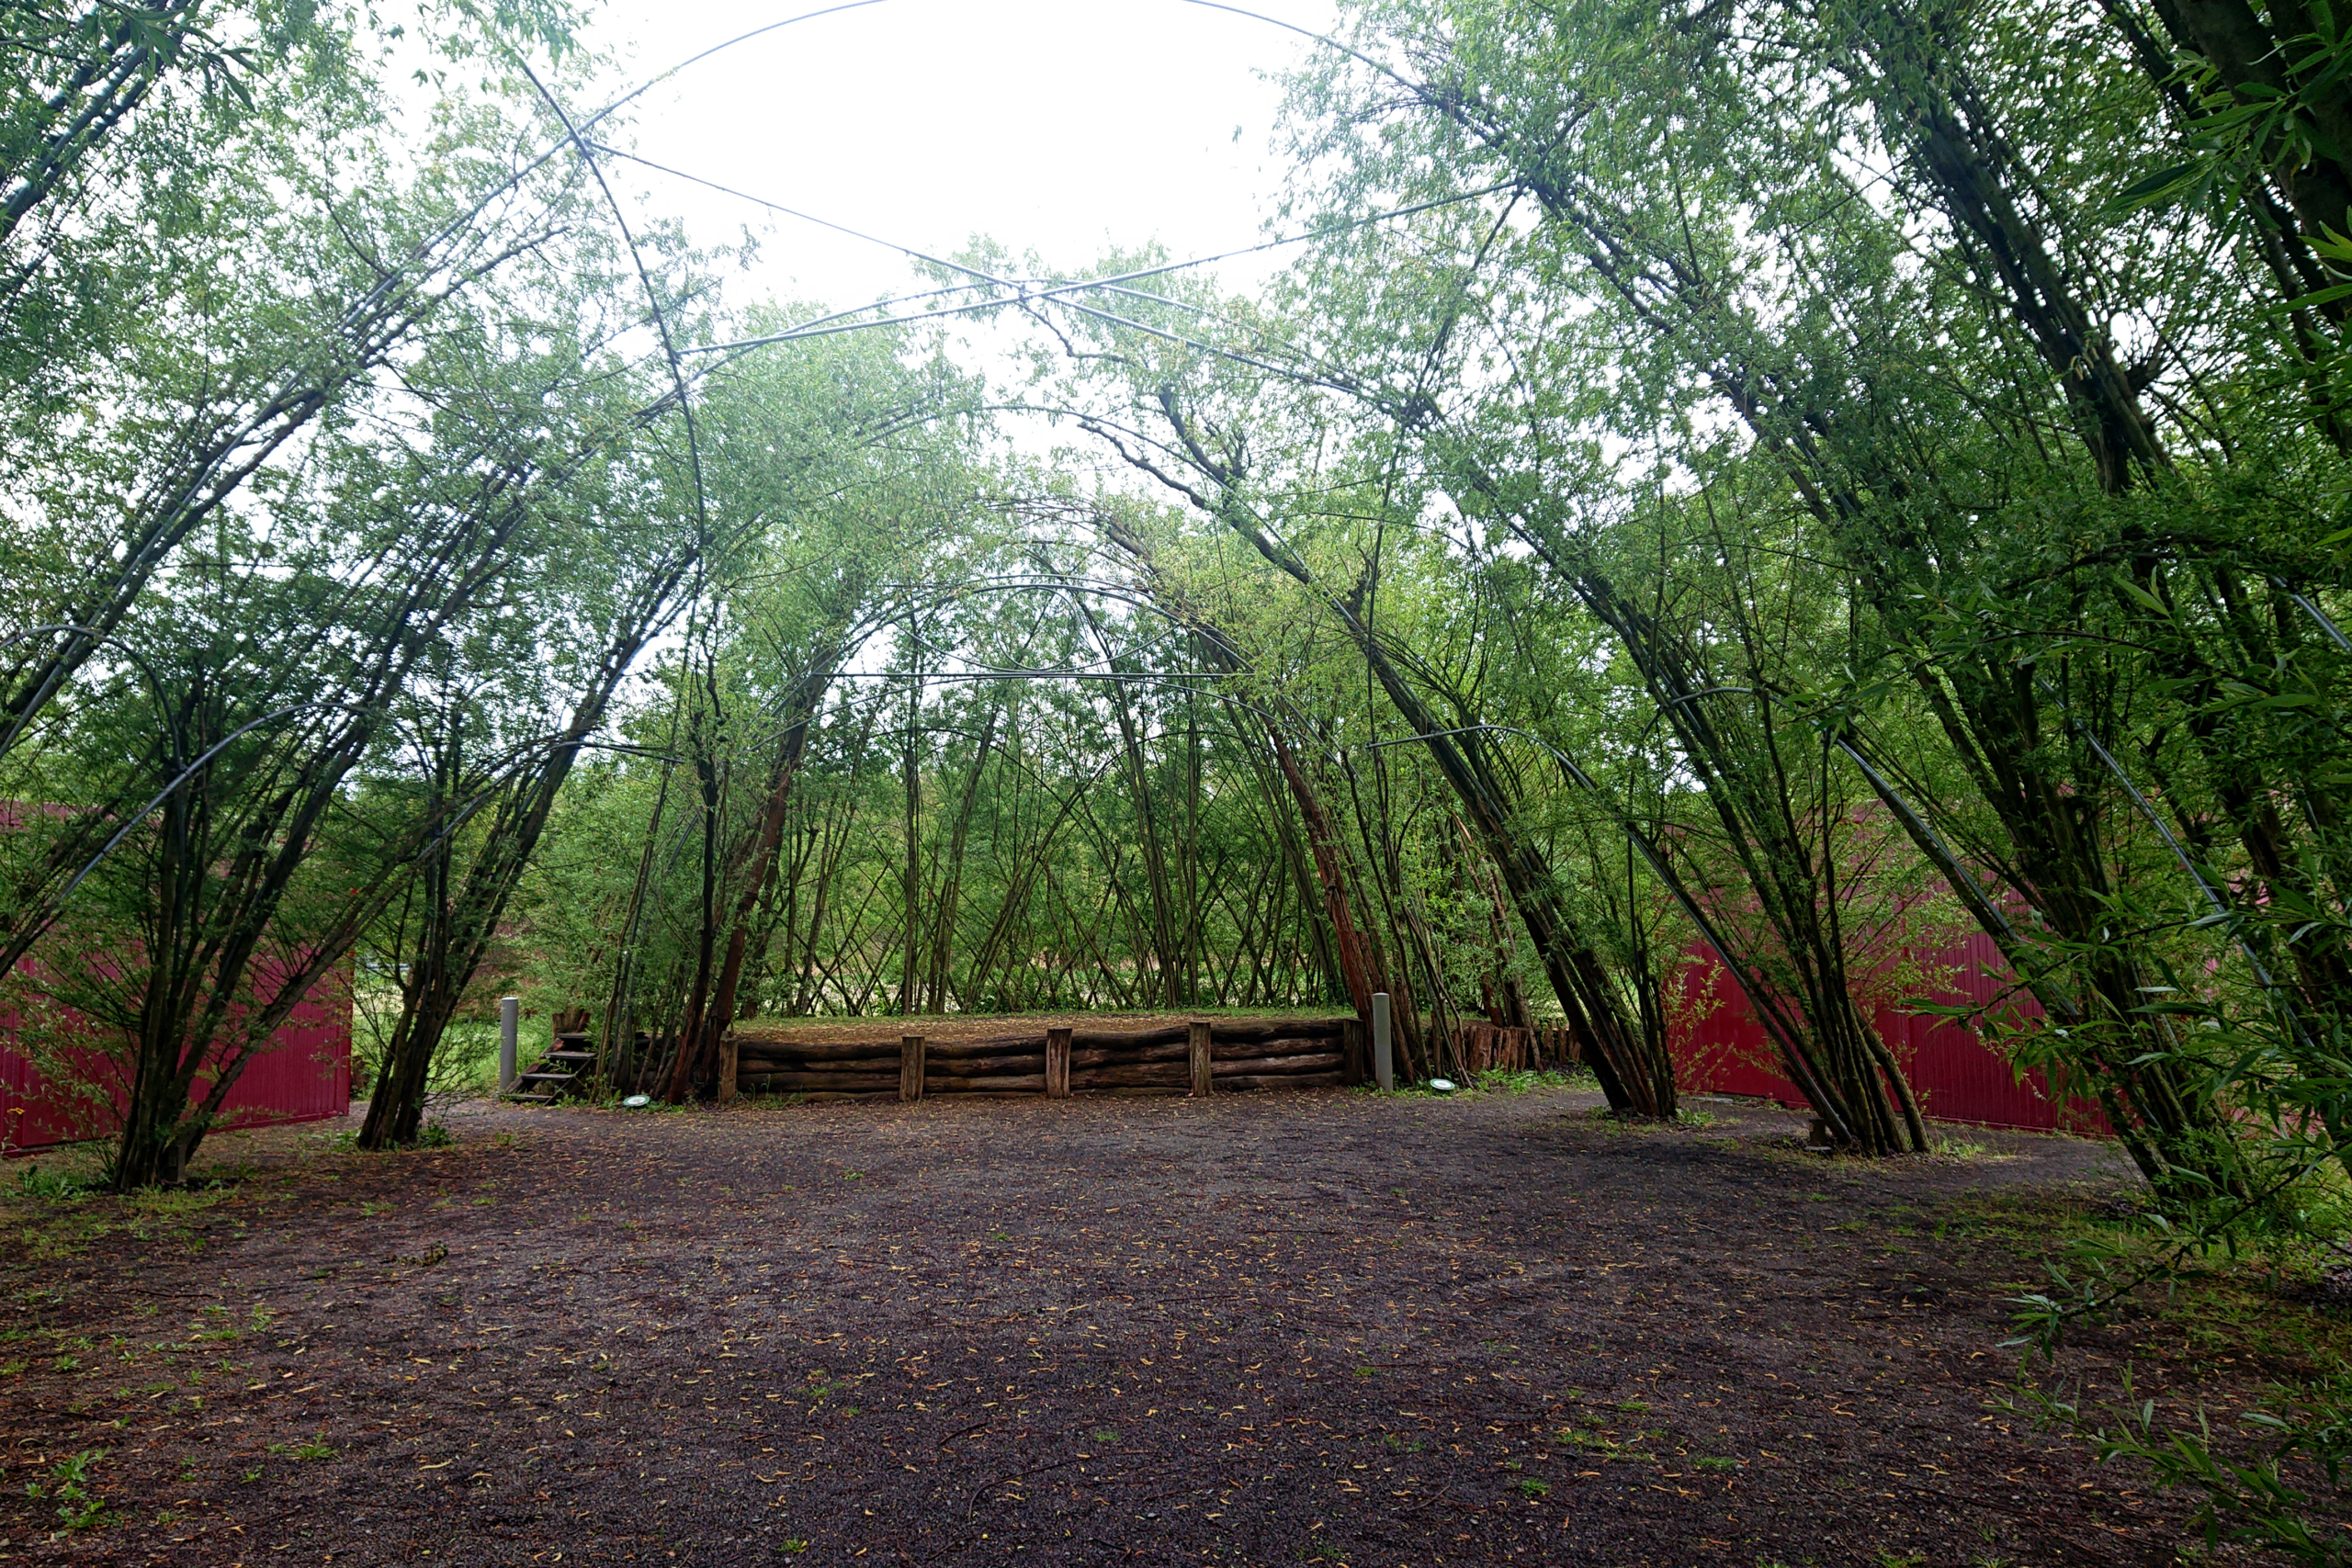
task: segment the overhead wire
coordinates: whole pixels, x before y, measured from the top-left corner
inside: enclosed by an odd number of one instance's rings
[[[1010,278],[874,234],[602,142],[594,142],[595,151],[891,251],[911,259],[965,274],[975,282],[885,298],[872,304],[815,317],[775,333],[711,344],[690,345],[682,352],[692,355],[722,353],[865,327],[899,324],[1043,299],[1065,302],[1070,294],[1120,286],[1343,233],[1377,223],[1485,197],[1510,187],[1508,180],[1223,251],[1093,277],[1057,279],[1035,288],[1041,280]],[[1010,298],[992,298],[912,315],[843,325],[847,318],[981,287],[1011,289]],[[1173,299],[1136,290],[1137,296],[1184,308],[1202,309]]]

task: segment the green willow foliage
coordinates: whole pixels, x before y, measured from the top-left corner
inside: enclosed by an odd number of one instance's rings
[[[634,555],[661,554],[662,454],[641,440],[676,394],[613,346],[642,319],[637,273],[605,238],[579,170],[533,154],[537,110],[496,73],[430,104],[425,140],[398,133],[374,77],[394,43],[368,17],[319,9],[119,14],[106,7],[27,52],[66,78],[43,102],[69,103],[96,60],[150,88],[81,145],[39,131],[37,105],[17,101],[16,197],[28,217],[6,237],[21,304],[54,283],[89,289],[74,333],[20,312],[0,325],[38,339],[60,368],[8,386],[21,441],[10,448],[0,623],[0,788],[12,829],[0,837],[0,964],[22,1009],[68,1027],[28,1036],[54,1077],[88,1074],[85,1055],[39,1046],[94,1024],[122,1045],[96,1073],[95,1101],[123,1108],[113,1179],[130,1187],[178,1173],[257,1049],[457,822],[348,818],[351,785],[401,734],[404,693],[485,620],[526,608],[516,585],[566,569],[609,586],[568,596],[581,610],[626,589]],[[417,17],[429,58],[517,57],[516,43],[428,10]],[[643,531],[589,528],[586,509],[637,501]],[[75,66],[63,43],[96,51]]]
[[[2178,0],[1945,5],[1854,0],[1639,6],[1572,2],[1550,6],[1363,4],[1292,98],[1300,203],[1334,219],[1487,187],[1486,197],[1332,238],[1299,278],[1295,307],[1352,374],[1360,439],[1398,444],[1474,548],[1517,556],[1611,636],[1611,656],[1671,739],[1667,792],[1691,800],[1748,916],[1726,953],[1770,1013],[1789,1071],[1860,1147],[1890,1146],[1880,1093],[1903,1087],[1854,1021],[1831,824],[1863,788],[2002,950],[2052,1023],[2017,1048],[2096,1090],[2160,1197],[2208,1236],[2292,1211],[2288,1190],[2344,1176],[2352,962],[2346,897],[2346,634],[2345,190],[2348,44],[2326,7]],[[2335,1560],[2287,1524],[2286,1489],[2178,1463],[2252,1537]],[[2278,1438],[2333,1480],[2341,1427],[2325,1413]]]

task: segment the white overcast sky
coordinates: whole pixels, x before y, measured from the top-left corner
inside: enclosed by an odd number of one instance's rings
[[[885,0],[880,4],[791,25],[704,61],[639,100],[626,144],[650,160],[919,249],[952,253],[978,233],[1077,269],[1107,249],[1159,241],[1176,257],[1228,250],[1261,239],[1283,175],[1267,143],[1280,103],[1275,77],[1317,46],[1268,23],[1173,0]],[[761,235],[761,265],[736,293],[848,306],[921,285],[894,254],[623,163],[612,171],[632,209],[680,217],[699,243],[725,243],[749,221]],[[590,38],[634,84],[712,44],[810,8],[810,0],[773,5],[721,0],[613,0]],[[1331,0],[1264,0],[1251,8],[1319,32],[1332,25]],[[1271,261],[1218,269],[1227,288],[1247,288]]]

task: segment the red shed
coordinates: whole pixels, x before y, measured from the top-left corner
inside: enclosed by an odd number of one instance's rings
[[[347,963],[318,981],[241,1076],[226,1100],[222,1126],[247,1126],[340,1117],[348,1113],[352,1083],[352,970]],[[12,1048],[17,1019],[0,1010],[0,1156],[14,1156],[75,1141],[109,1136],[116,1130],[126,1091],[119,1065],[94,1043],[85,1059],[90,1077],[112,1094],[97,1099],[65,1093],[45,1080],[29,1060]],[[194,1090],[199,1099],[209,1088],[200,1076]]]
[[[2046,1075],[2035,1068],[2021,1074],[1975,1033],[1939,1015],[1922,1015],[1884,1004],[1869,1010],[1878,1033],[1905,1068],[1925,1114],[1936,1119],[2104,1137],[2112,1132],[2097,1103],[2052,1095]],[[1778,1070],[1778,1055],[1742,993],[1712,948],[1695,942],[1686,953],[1669,1027],[1669,1048],[1683,1089],[1768,1097],[1792,1106],[1806,1104],[1803,1093]],[[2007,965],[1988,936],[1973,932],[1952,946],[1921,955],[1952,976],[1948,994],[1932,998],[1941,1004],[1967,1000],[1984,1007],[2009,988]],[[2013,1023],[2039,1023],[2039,1005],[2026,997],[2004,1002]]]

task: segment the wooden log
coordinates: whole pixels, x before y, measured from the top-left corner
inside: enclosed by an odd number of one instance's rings
[[[895,1066],[903,1051],[899,1039],[890,1041],[795,1043],[751,1040],[737,1043],[744,1064],[782,1062],[882,1063]],[[979,1041],[942,1041],[926,1037],[925,1062],[1014,1055],[1042,1055],[1046,1037],[1041,1033],[997,1036]]]
[[[1128,1077],[1141,1081],[1183,1084],[1189,1081],[1190,1066],[1188,1058],[1172,1061],[1150,1062],[1115,1062],[1072,1068],[1073,1083],[1081,1078],[1108,1082]]]
[[[806,1103],[880,1100],[895,1100],[897,1097],[895,1089],[877,1091],[814,1091],[803,1093],[801,1097]]]
[[[1168,1097],[1189,1096],[1190,1089],[1182,1084],[1171,1086],[1122,1086],[1083,1089],[1082,1092],[1110,1096],[1135,1097]]]
[[[1283,1037],[1333,1038],[1338,1036],[1346,1020],[1340,1018],[1317,1019],[1297,1019],[1217,1021],[1212,1026],[1216,1041],[1241,1043]]]
[[[731,1036],[722,1038],[719,1053],[718,1101],[723,1104],[730,1102],[737,1098],[739,1064],[738,1048]]]
[[[1340,1042],[1333,1037],[1277,1037],[1256,1043],[1217,1043],[1212,1046],[1212,1061],[1259,1059],[1269,1057],[1329,1053],[1339,1049]]]
[[[1218,1080],[1220,1091],[1247,1091],[1267,1089],[1342,1088],[1342,1076],[1337,1069],[1326,1072],[1297,1075],[1243,1077]]]
[[[854,1084],[858,1087],[896,1088],[899,1077],[894,1063],[846,1067],[834,1064],[821,1064],[809,1066],[783,1066],[739,1073],[739,1083],[787,1079],[824,1080]]]
[[[933,1072],[951,1072],[959,1077],[978,1077],[994,1074],[1043,1074],[1046,1056],[1042,1050],[1017,1054],[972,1058],[940,1058],[926,1047],[926,1060]]]
[[[899,1084],[897,1073],[861,1073],[779,1071],[744,1076],[739,1082],[769,1092],[833,1090],[887,1092],[895,1094]]]
[[[1072,1050],[1071,1061],[1074,1067],[1189,1061],[1190,1047],[1188,1042],[1148,1044],[1134,1048],[1097,1047]]]
[[[854,1057],[807,1057],[793,1055],[739,1056],[739,1074],[784,1070],[796,1071],[896,1071],[899,1054],[895,1048],[888,1054]]]
[[[929,1043],[928,1055],[936,1058],[990,1055],[1010,1053],[1041,1053],[1045,1047],[1046,1035],[1043,1031],[1016,1034],[1004,1034],[978,1039],[935,1040]]]
[[[979,1077],[933,1077],[928,1080],[928,1092],[933,1094],[1042,1094],[1045,1090],[1045,1077],[1042,1072],[1027,1075],[1006,1075]]]
[[[1343,1057],[1343,1081],[1350,1086],[1361,1085],[1369,1079],[1368,1026],[1363,1019],[1342,1020],[1341,1050]]]
[[[1188,1064],[1171,1063],[1110,1066],[1073,1072],[1071,1077],[1072,1089],[1120,1087],[1166,1087],[1189,1091],[1190,1077]]]
[[[1340,1052],[1328,1051],[1313,1054],[1213,1063],[1213,1076],[1220,1085],[1229,1077],[1271,1075],[1289,1075],[1344,1071],[1344,1057]]]
[[[897,1041],[818,1042],[793,1042],[751,1038],[735,1040],[739,1050],[744,1060],[784,1058],[809,1060],[844,1060],[868,1057],[895,1059],[899,1051]]]
[[[909,1102],[922,1100],[925,1085],[925,1038],[919,1034],[909,1034],[900,1037],[899,1090],[901,1100]]]
[[[794,1074],[824,1076],[886,1077],[895,1085],[899,1073],[899,1065],[895,1053],[890,1058],[864,1059],[847,1062],[829,1061],[806,1062],[779,1058],[756,1063],[745,1062],[739,1066],[739,1081],[778,1074]]]
[[[775,1071],[856,1072],[897,1072],[899,1053],[894,1050],[887,1055],[852,1058],[806,1058],[796,1056],[740,1056],[738,1068],[739,1077]]]
[[[1073,1030],[1066,1027],[1048,1030],[1046,1037],[1044,1073],[1046,1097],[1056,1099],[1069,1097]]]
[[[1110,1047],[1151,1045],[1189,1041],[1190,1025],[1177,1024],[1142,1032],[1073,1030],[1074,1047]]]
[[[1214,1082],[1212,1069],[1212,1026],[1208,1020],[1197,1020],[1188,1025],[1189,1065],[1192,1091],[1196,1096],[1206,1097],[1214,1091]]]

